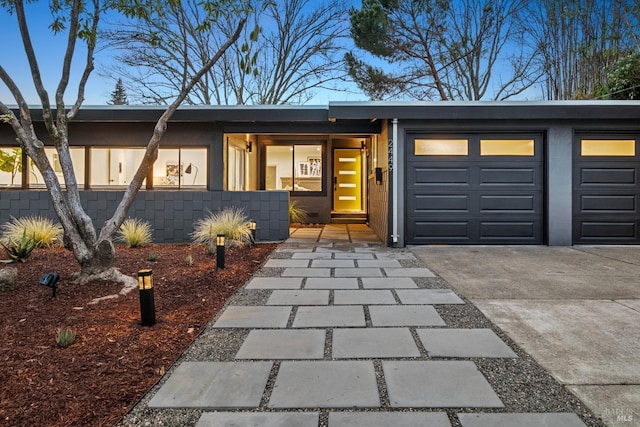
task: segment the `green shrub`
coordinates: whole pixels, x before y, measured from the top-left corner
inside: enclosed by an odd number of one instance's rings
[[[64,348],[71,346],[74,342],[76,337],[76,333],[72,329],[68,328],[63,329],[58,327],[56,330],[56,343],[59,347]]]
[[[299,206],[297,200],[290,200],[288,208],[289,216],[289,223],[306,223],[308,218],[308,212],[303,208]]]
[[[153,252],[150,252],[148,256],[148,261],[153,262],[157,261],[157,253]]]
[[[152,231],[150,223],[136,218],[127,218],[120,227],[117,238],[118,240],[125,243],[132,248],[144,246],[152,242]]]
[[[190,255],[188,255],[185,259],[185,263],[188,267],[189,266],[193,265],[193,257]]]
[[[27,237],[26,230],[22,233],[22,236],[18,242],[17,242],[10,238],[8,244],[0,243],[6,251],[9,257],[11,262],[15,261],[26,262],[36,245],[33,239]]]
[[[39,216],[29,216],[27,217],[18,218],[12,217],[10,222],[5,223],[0,226],[2,237],[0,238],[4,244],[9,244],[12,239],[15,243],[21,240],[22,236],[26,233],[27,237],[34,241],[35,247],[49,247],[62,241],[63,230],[60,224],[54,222],[50,219]]]
[[[194,231],[191,235],[194,242],[209,245],[215,245],[216,236],[219,234],[224,234],[228,243],[248,244],[251,240],[251,233],[249,229],[249,221],[242,209],[231,207],[215,213],[210,213],[207,217],[197,220],[194,225]]]

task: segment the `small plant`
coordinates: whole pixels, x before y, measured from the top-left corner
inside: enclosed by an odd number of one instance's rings
[[[185,263],[187,266],[191,266],[193,263],[193,259],[191,255],[187,255],[187,257],[185,259]]]
[[[70,328],[61,329],[63,328],[56,328],[56,343],[59,347],[64,348],[71,346],[74,342],[76,337],[76,333]]]
[[[17,242],[10,238],[8,246],[4,243],[0,243],[6,251],[10,259],[9,262],[18,261],[23,262],[27,261],[36,245],[33,239],[27,237],[26,230],[25,230],[22,235],[21,239]]]
[[[297,200],[290,200],[288,208],[289,216],[289,223],[306,223],[308,218],[308,212],[303,208],[299,206]]]
[[[230,242],[242,244],[248,244],[251,240],[251,232],[249,228],[249,221],[241,208],[231,207],[215,213],[210,213],[207,217],[197,220],[194,225],[194,232],[190,235],[195,243],[201,243],[210,246],[215,244],[217,234],[224,234],[226,238],[226,242]]]
[[[144,246],[152,242],[152,231],[150,223],[136,218],[128,218],[122,224],[118,232],[118,240],[125,243],[132,248]]]
[[[19,241],[24,233],[32,239],[36,247],[48,247],[58,243],[62,240],[63,229],[60,224],[56,223],[49,219],[39,216],[25,217],[19,219],[12,217],[11,221],[3,224],[0,227],[3,243],[8,244],[10,240]]]
[[[150,252],[148,255],[148,261],[152,262],[156,262],[157,260],[157,253],[155,252]]]
[[[215,255],[217,252],[217,248],[215,244],[213,243],[212,243],[208,245],[208,254],[211,255]]]

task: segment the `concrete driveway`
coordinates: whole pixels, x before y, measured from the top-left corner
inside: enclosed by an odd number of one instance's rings
[[[587,246],[565,247],[483,247],[417,246],[410,249],[461,294],[470,300],[488,317],[556,378],[565,385],[609,426],[640,426],[640,247],[605,247]]]

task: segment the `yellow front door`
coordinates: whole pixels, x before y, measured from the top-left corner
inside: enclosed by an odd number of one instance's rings
[[[334,173],[334,211],[362,211],[362,157],[360,149],[334,149],[333,161]]]

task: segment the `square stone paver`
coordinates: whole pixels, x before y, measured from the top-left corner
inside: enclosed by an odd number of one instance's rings
[[[336,268],[334,273],[335,277],[382,277],[382,272],[380,268]]]
[[[329,412],[328,427],[452,427],[446,414],[447,413],[439,412],[336,412]]]
[[[335,253],[334,255],[335,259],[340,259],[365,260],[370,259],[368,260],[374,259],[373,255],[370,253],[353,253],[344,252],[340,253]]]
[[[302,286],[302,278],[283,278],[261,277],[254,277],[248,284],[245,289],[300,289]]]
[[[327,305],[329,301],[329,290],[274,290],[271,294],[267,301],[267,305]]]
[[[323,259],[331,259],[333,254],[331,253],[333,252],[313,252],[309,253],[305,252],[300,252],[302,253],[293,253],[292,255],[292,259],[303,259],[307,260],[312,259],[310,260]]]
[[[419,357],[420,353],[411,333],[408,328],[370,328],[364,329],[357,328],[353,329],[336,329],[333,331],[332,352],[333,358],[386,358]]]
[[[398,305],[394,306],[373,306],[369,307],[369,311],[373,327],[406,326],[445,326],[445,323],[433,306],[426,305],[422,306],[416,305]]]
[[[435,274],[427,268],[384,268],[385,272],[388,277],[435,277]]]
[[[347,305],[360,304],[364,305],[377,304],[395,304],[396,302],[390,290],[334,290],[334,305]]]
[[[304,287],[306,289],[359,289],[357,278],[308,278]]]
[[[391,407],[503,407],[502,402],[473,362],[467,361],[382,361]]]
[[[416,260],[416,257],[412,253],[404,252],[393,252],[375,251],[376,258],[381,260],[384,259],[407,260]]]
[[[417,289],[418,287],[414,280],[411,278],[362,278],[363,286],[366,289],[387,289],[408,288],[412,288]]]
[[[491,329],[418,329],[417,333],[425,348],[431,357],[456,357],[469,358],[474,357],[503,358],[516,358],[517,356]]]
[[[445,289],[420,289],[412,290],[399,289],[396,292],[402,304],[425,304],[429,305],[436,304],[464,304],[464,301],[457,296],[453,291]]]
[[[302,306],[298,308],[292,327],[299,327],[303,328],[308,327],[364,327],[366,324],[363,306],[337,306],[315,307]]]
[[[156,394],[150,401],[148,406],[152,408],[250,408],[259,406],[272,366],[272,362],[182,362]]]
[[[312,260],[311,267],[337,268],[351,268],[355,267],[355,263],[353,260],[341,259],[320,259],[318,260]]]
[[[291,312],[292,307],[272,307],[250,306],[228,306],[213,326],[215,328],[286,328]]]
[[[331,272],[330,268],[286,268],[281,275],[283,277],[329,277]]]
[[[309,260],[299,259],[301,260],[293,259],[269,259],[264,265],[264,267],[275,268],[283,268],[293,267],[304,268],[309,266]]]
[[[278,373],[268,407],[273,408],[338,408],[361,407],[380,407],[380,402],[374,368],[372,361],[283,361]]]
[[[575,413],[502,413],[498,414],[478,413],[459,413],[457,415],[463,427],[511,427],[515,426],[522,427],[586,427],[586,425]]]
[[[237,359],[323,359],[324,353],[326,330],[296,330],[286,329],[284,330],[252,330],[243,343],[235,357]]]
[[[358,260],[358,267],[365,268],[377,267],[378,268],[399,268],[401,267],[400,263],[396,260],[383,260],[377,259],[375,260]]]
[[[201,416],[195,427],[252,427],[256,426],[263,427],[317,427],[319,418],[319,413],[315,412],[289,412],[250,413],[230,412],[205,412]]]

